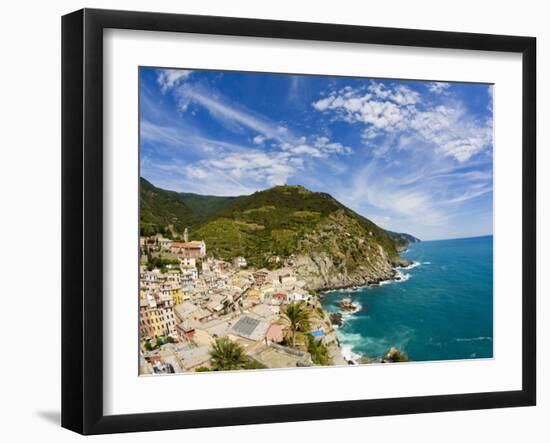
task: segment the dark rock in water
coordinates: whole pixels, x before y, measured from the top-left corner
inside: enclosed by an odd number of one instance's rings
[[[340,326],[343,324],[342,314],[339,312],[331,312],[329,316],[330,320],[333,325]]]
[[[353,302],[351,298],[344,298],[336,303],[337,305],[345,311],[352,311],[354,312],[358,310],[358,306],[354,303]]]
[[[393,262],[394,266],[398,267],[402,267],[405,268],[414,264],[414,261],[409,260],[401,258],[399,258]]]

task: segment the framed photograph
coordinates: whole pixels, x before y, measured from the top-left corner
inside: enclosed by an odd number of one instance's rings
[[[62,252],[62,426],[83,434],[93,434],[536,405],[536,239],[535,78],[536,43],[535,38],[232,18],[84,9],[62,17]]]

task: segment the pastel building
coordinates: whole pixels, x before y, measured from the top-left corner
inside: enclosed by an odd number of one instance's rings
[[[204,257],[206,254],[206,246],[204,241],[191,241],[189,242],[172,242],[170,249],[172,253],[177,255],[183,257],[198,259]]]
[[[140,294],[140,337],[143,339],[150,339],[161,336],[170,336],[177,338],[176,318],[173,311],[174,301],[170,294],[162,293],[154,294],[150,292]]]

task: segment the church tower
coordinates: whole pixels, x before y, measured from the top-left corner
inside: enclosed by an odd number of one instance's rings
[[[184,242],[188,242],[189,241],[188,238],[188,228],[186,227],[184,231]]]

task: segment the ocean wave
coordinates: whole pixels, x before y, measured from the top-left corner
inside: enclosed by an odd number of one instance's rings
[[[411,278],[411,274],[401,272],[398,268],[396,271],[396,275],[393,279],[389,280],[382,281],[378,284],[381,286],[386,285],[393,283],[401,283],[406,281],[410,279]]]
[[[480,336],[479,337],[467,338],[455,338],[455,341],[458,342],[464,342],[481,341],[488,340],[492,341],[492,337]]]
[[[340,341],[344,344],[351,345],[355,345],[359,344],[363,342],[364,338],[361,334],[352,332],[347,332],[340,330],[338,334],[338,337]]]
[[[342,314],[342,321],[345,322],[352,320],[357,318],[355,314],[359,312],[363,309],[363,306],[359,303],[355,301],[352,302],[357,306],[355,310],[351,311],[347,311],[343,310],[339,312]]]
[[[403,282],[409,280],[411,278],[411,274],[406,273],[404,274],[400,274],[398,280],[397,278],[396,282]]]
[[[360,362],[361,355],[353,351],[354,346],[362,343],[364,338],[361,334],[355,333],[345,332],[340,329],[337,334],[340,341],[340,347],[343,355],[346,360],[351,361],[356,364]]]
[[[354,363],[355,364],[360,364],[360,360],[362,356],[354,352],[351,345],[343,344],[341,346],[341,351],[342,355],[346,361],[350,361]]]
[[[354,286],[350,287],[339,290],[339,292],[353,293],[358,291],[364,288],[362,287],[357,286]]]
[[[428,265],[432,263],[429,261],[425,261],[427,262],[422,262],[423,265]]]
[[[325,290],[319,291],[323,294],[342,293],[351,293],[358,292],[368,286],[366,285],[364,286],[353,286],[344,288],[334,289]]]

